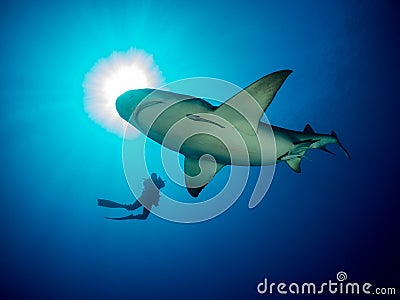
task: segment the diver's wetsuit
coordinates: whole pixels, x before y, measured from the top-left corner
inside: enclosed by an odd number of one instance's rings
[[[150,210],[149,210],[144,207],[143,206],[143,210],[142,214],[135,215],[135,216],[131,214],[131,215],[124,218],[128,219],[138,219],[145,220],[148,216],[150,214]],[[137,199],[133,204],[129,205],[127,205],[126,209],[129,210],[134,210],[142,206],[142,205]]]
[[[166,185],[159,176],[157,180],[157,174],[153,173],[150,178],[146,179],[143,184],[144,188],[143,192],[139,199],[132,204],[121,204],[110,200],[98,199],[98,205],[111,208],[124,208],[127,210],[135,210],[143,206],[143,211],[141,214],[135,215],[132,214],[124,217],[116,218],[105,217],[106,219],[121,220],[135,219],[142,220],[146,220],[150,212],[152,206],[158,206],[159,199],[160,197],[159,190]]]

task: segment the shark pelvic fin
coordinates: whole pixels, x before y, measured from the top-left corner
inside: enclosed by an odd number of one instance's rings
[[[301,172],[301,166],[300,168],[301,159],[303,159],[299,157],[295,157],[288,160],[286,160],[286,162],[288,165],[294,172],[299,173]]]
[[[185,157],[184,164],[185,181],[187,189],[190,195],[196,198],[204,188],[219,171],[225,165],[218,163],[213,160],[203,156],[199,159],[195,159],[187,157]]]
[[[292,72],[291,70],[281,70],[265,76],[250,85],[219,106],[214,113],[231,123],[237,128],[249,135],[253,135],[257,132],[258,124],[264,113],[273,100],[276,94],[286,79]]]
[[[302,158],[307,158],[305,159],[311,160],[311,159],[305,156],[306,151],[309,150],[311,145],[315,142],[313,139],[307,139],[309,140],[300,141],[293,143],[293,148],[285,154],[278,158],[278,160],[285,161],[291,169],[297,173],[301,173],[301,169],[300,165]]]

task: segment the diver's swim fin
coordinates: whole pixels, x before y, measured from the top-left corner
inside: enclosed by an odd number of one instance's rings
[[[125,205],[112,201],[103,199],[98,199],[98,206],[101,206],[111,208],[125,208]]]
[[[116,220],[123,220],[134,219],[134,217],[132,214],[124,217],[114,217],[116,218],[110,217],[104,217],[105,219]]]

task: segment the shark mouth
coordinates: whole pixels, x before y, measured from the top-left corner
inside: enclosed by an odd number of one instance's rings
[[[135,122],[137,123],[137,117],[140,112],[145,109],[154,105],[156,105],[164,102],[159,100],[154,100],[152,101],[151,101],[141,104],[138,105],[133,112],[132,116]]]

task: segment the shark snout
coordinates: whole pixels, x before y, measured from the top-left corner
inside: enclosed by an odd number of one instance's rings
[[[135,115],[142,105],[144,101],[154,90],[150,89],[138,89],[136,90],[130,90],[124,93],[117,98],[115,103],[117,111],[122,118],[129,122],[130,118],[135,111]]]
[[[137,104],[131,91],[128,91],[118,97],[115,104],[116,105],[116,109],[120,116],[127,121],[128,121],[134,110]]]

